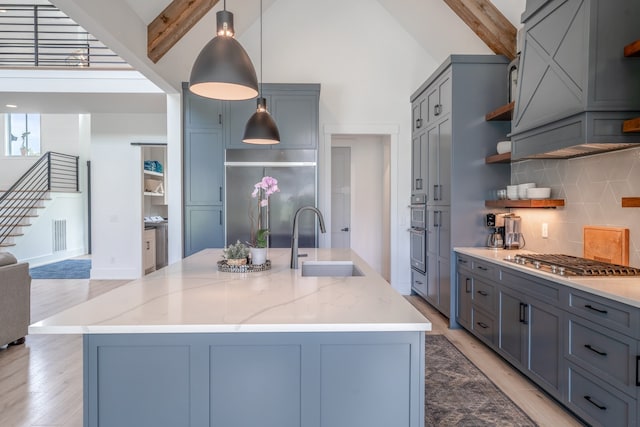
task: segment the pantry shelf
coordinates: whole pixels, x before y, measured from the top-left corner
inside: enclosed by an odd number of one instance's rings
[[[550,208],[563,207],[565,203],[564,199],[528,199],[526,200],[489,200],[485,201],[485,207],[492,208]]]
[[[640,207],[640,197],[622,197],[621,202],[621,207]]]
[[[640,56],[640,40],[637,40],[624,47],[624,56],[627,57],[636,57]]]

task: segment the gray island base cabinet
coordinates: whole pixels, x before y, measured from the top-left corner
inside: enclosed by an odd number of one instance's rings
[[[425,331],[431,330],[431,323],[352,250],[303,248],[307,256],[300,263],[300,269],[290,269],[290,249],[268,249],[271,269],[248,273],[221,272],[216,268],[223,251],[214,249],[204,250],[116,289],[29,326],[29,334],[83,334],[84,427],[207,427],[300,427],[424,427],[425,372]],[[355,277],[316,277],[303,274],[306,261],[351,261],[363,274]]]
[[[424,332],[400,333],[186,334],[142,334],[84,335],[85,369],[85,426],[139,426],[168,427],[192,426],[331,427],[420,426],[425,413],[414,408],[423,407],[424,369]]]
[[[475,248],[456,248],[456,318],[459,324],[476,336],[538,385],[589,424],[595,426],[640,426],[639,412],[640,364],[640,279],[632,278],[565,278],[504,262],[505,251]],[[602,293],[612,295],[608,299]]]

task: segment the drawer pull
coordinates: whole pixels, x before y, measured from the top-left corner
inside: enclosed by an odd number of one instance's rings
[[[482,271],[488,271],[488,268],[487,268],[483,266],[477,266],[477,270],[478,269]]]
[[[465,259],[458,259],[458,263],[462,264],[466,264],[469,262]]]
[[[484,329],[486,329],[490,327],[486,324],[482,322],[477,322],[477,325]]]
[[[585,344],[584,347],[602,356],[607,356],[607,353],[602,351],[600,351],[593,347],[589,344]]]
[[[602,314],[606,314],[609,312],[606,310],[604,310],[596,308],[589,304],[585,304],[585,308],[595,311]]]
[[[421,285],[423,285],[423,282],[419,280],[415,280],[415,283]]]
[[[590,403],[596,407],[601,410],[607,410],[607,407],[599,404],[593,400],[591,396],[587,395],[584,396],[584,400],[585,399]]]
[[[477,293],[483,296],[487,296],[489,295],[486,291],[480,290],[478,291],[477,292]]]

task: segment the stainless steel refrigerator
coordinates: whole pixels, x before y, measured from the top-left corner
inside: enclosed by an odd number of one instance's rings
[[[317,181],[316,152],[312,150],[297,150],[250,149],[246,150],[226,150],[225,172],[226,188],[226,244],[238,241],[245,242],[250,240],[251,221],[250,212],[255,216],[257,211],[257,199],[250,197],[255,185],[266,175],[277,179],[280,190],[269,198],[269,207],[264,219],[270,231],[269,240],[269,247],[278,248],[287,248],[291,246],[291,237],[294,213],[302,206],[316,206],[317,201],[316,194]],[[299,247],[317,247],[317,218],[306,211],[299,218]]]

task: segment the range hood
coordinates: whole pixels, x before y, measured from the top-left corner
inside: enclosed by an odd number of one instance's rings
[[[512,125],[512,160],[536,158],[570,158],[640,146],[640,133],[623,133],[623,121],[640,116],[640,61],[636,58],[624,58],[623,47],[638,37],[636,17],[640,15],[640,0],[529,0],[522,18],[524,25],[524,38],[518,72],[518,81]]]

